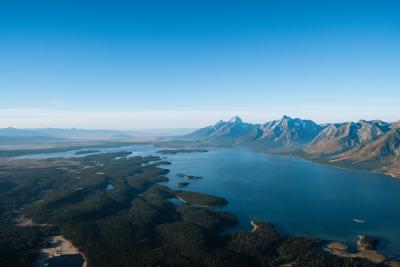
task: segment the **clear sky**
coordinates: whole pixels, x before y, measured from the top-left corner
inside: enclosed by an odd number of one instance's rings
[[[312,119],[318,122],[343,121],[378,118],[391,121],[400,120],[400,2],[380,0],[290,1],[207,1],[73,1],[29,1],[0,1],[0,127],[69,127],[131,129],[154,128],[200,127],[237,114],[251,122],[264,122],[285,115]]]

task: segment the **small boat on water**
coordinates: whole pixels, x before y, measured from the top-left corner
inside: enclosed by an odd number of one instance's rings
[[[360,224],[366,222],[364,220],[355,218],[354,217],[353,222],[358,223]]]

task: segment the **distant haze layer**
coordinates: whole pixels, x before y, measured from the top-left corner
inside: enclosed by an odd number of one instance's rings
[[[25,128],[45,128],[49,127],[62,128],[108,129],[125,130],[150,129],[187,128],[200,128],[211,124],[221,119],[228,119],[234,115],[238,115],[246,121],[253,123],[263,123],[280,117],[284,114],[294,117],[306,118],[311,119],[319,123],[335,122],[356,121],[363,119],[369,120],[380,119],[387,121],[399,121],[400,107],[388,105],[382,110],[375,110],[372,108],[368,111],[361,111],[347,107],[339,106],[337,110],[328,107],[324,109],[320,107],[311,106],[305,107],[294,106],[292,107],[284,107],[267,111],[216,110],[165,110],[143,111],[112,112],[104,111],[66,111],[42,109],[6,109],[0,110],[1,115],[0,128],[10,127]]]

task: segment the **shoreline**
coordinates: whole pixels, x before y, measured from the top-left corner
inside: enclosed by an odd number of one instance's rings
[[[363,249],[358,246],[358,248],[357,252],[352,253],[348,251],[348,247],[346,244],[339,242],[333,241],[324,246],[324,249],[330,253],[337,256],[347,258],[363,258],[367,259],[372,262],[378,264],[385,264],[389,265],[393,263],[394,262],[389,261],[389,262],[386,261],[386,257],[377,250],[375,249]]]
[[[261,150],[250,146],[238,145],[230,145],[230,148],[233,148],[237,147],[246,149],[263,154],[274,156],[278,156],[286,158],[299,159],[312,163],[324,166],[328,166],[344,170],[357,171],[361,171],[371,173],[381,174],[382,175],[389,176],[392,178],[400,179],[400,175],[396,175],[389,172],[382,171],[370,169],[361,168],[353,167],[346,167],[339,164],[335,164],[327,161],[309,158],[300,155],[295,153],[291,153],[290,151],[286,152],[277,152],[265,150]],[[215,146],[215,148],[219,148],[221,147]]]
[[[400,178],[400,177],[396,177],[390,174],[374,171],[364,170],[366,169],[348,168],[344,167],[316,161],[302,157],[298,155],[282,154],[278,154],[259,151],[255,149],[249,148],[250,147],[236,146],[245,149],[259,153],[273,156],[277,156],[291,159],[302,160],[313,164],[317,164],[322,166],[326,166],[349,171],[360,171],[364,172],[381,174],[389,176],[396,178]],[[357,256],[353,257],[363,257],[375,262],[379,257],[383,257],[385,261],[387,257],[391,256],[383,253],[378,252],[378,250],[370,250],[367,252],[358,252]],[[252,229],[242,229],[246,232],[254,233],[259,227],[255,222],[255,220],[250,220],[250,224],[252,227]],[[175,198],[189,205],[204,208],[217,208],[220,206],[204,206],[200,205],[192,204],[186,201],[180,197]],[[343,244],[347,248],[349,244],[337,241],[325,239],[321,239],[322,241],[330,243],[339,243]],[[306,236],[306,237],[319,239],[320,238],[313,235]],[[358,223],[365,223],[363,222],[355,222],[353,218],[353,222]],[[375,260],[372,260],[367,257],[371,257]],[[294,235],[287,235],[290,236],[297,237]],[[333,253],[331,253],[337,256],[341,256]],[[236,148],[233,146],[229,148]],[[281,233],[286,234],[285,231]]]
[[[44,238],[45,242],[50,247],[43,248],[39,250],[38,257],[35,266],[38,267],[42,267],[47,266],[47,261],[55,257],[64,256],[80,255],[83,259],[82,267],[87,267],[87,260],[85,256],[81,251],[62,235],[58,235],[56,236],[48,236]]]
[[[176,196],[174,197],[179,200],[185,204],[196,207],[207,208],[218,208],[221,206],[209,206],[203,205],[193,204],[187,201],[180,197]]]
[[[251,219],[250,224],[251,224],[253,228],[252,228],[251,232],[255,232],[258,228],[258,226],[253,219],[252,221]]]
[[[311,163],[316,164],[323,166],[328,166],[339,169],[343,170],[352,171],[361,171],[371,173],[381,174],[382,175],[389,176],[392,178],[400,179],[400,177],[388,172],[385,172],[377,170],[372,170],[360,168],[355,168],[347,167],[327,162],[327,161],[314,160],[309,158],[303,157],[299,155],[285,154],[276,153],[265,151],[260,151],[263,154],[271,155],[276,156],[281,156],[287,158],[292,158],[301,159]],[[257,152],[259,152],[257,150],[253,150]]]
[[[82,263],[82,267],[86,267],[88,266],[86,257],[77,247],[72,244],[72,242],[61,235],[55,235],[51,236],[44,236],[43,240],[47,247],[42,247],[38,250],[36,259],[34,263],[34,267],[47,267],[47,261],[55,257],[63,256],[67,256],[78,255],[82,256],[83,261]],[[31,218],[26,217],[23,208],[19,210],[14,211],[17,215],[13,220],[16,226],[23,227],[41,227],[54,226],[47,223],[37,223]]]

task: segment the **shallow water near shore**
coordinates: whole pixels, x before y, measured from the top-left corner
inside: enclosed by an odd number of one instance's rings
[[[47,261],[47,267],[78,267],[82,266],[84,261],[82,256],[78,254],[73,254],[75,255],[63,255],[55,257],[52,258]]]
[[[191,153],[168,155],[166,159],[173,164],[164,167],[172,171],[167,175],[170,180],[166,185],[177,190],[176,182],[187,181],[175,175],[179,173],[204,177],[199,180],[189,180],[190,184],[183,189],[222,196],[228,200],[228,205],[220,209],[234,213],[239,218],[240,224],[232,230],[249,230],[251,219],[270,221],[283,232],[290,235],[315,237],[343,242],[354,248],[358,234],[367,234],[375,236],[381,240],[379,249],[389,256],[400,255],[400,180],[386,175],[356,170],[348,170],[317,164],[297,158],[267,155],[242,148],[217,148],[205,153]],[[132,151],[135,156],[156,155],[157,148],[150,145],[139,145],[126,147],[98,149],[104,152]],[[57,156],[72,156],[74,151],[58,153],[37,155],[29,155],[28,158],[43,158]],[[363,220],[365,223],[355,223],[353,219]]]

